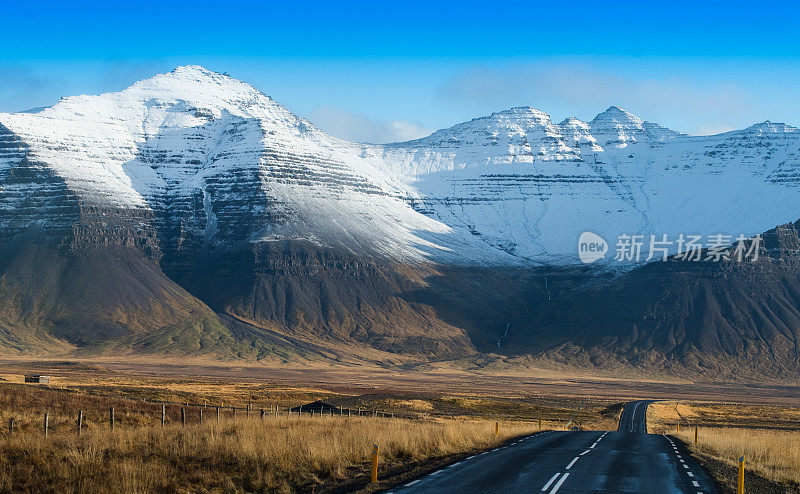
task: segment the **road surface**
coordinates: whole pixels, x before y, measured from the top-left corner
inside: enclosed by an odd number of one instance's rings
[[[664,435],[646,434],[646,411],[649,401],[637,401],[626,404],[620,419],[618,431],[609,432],[565,431],[548,431],[527,436],[507,445],[476,455],[390,490],[394,493],[434,492],[439,493],[577,493],[596,492],[619,493],[718,493],[716,485],[693,458],[677,443]]]

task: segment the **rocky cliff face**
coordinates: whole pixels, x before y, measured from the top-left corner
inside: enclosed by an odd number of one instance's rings
[[[778,264],[764,264],[760,271],[720,266],[675,268],[670,264],[616,270],[577,266],[576,243],[581,231],[594,231],[613,243],[617,234],[754,234],[800,217],[800,195],[796,194],[800,133],[794,127],[766,122],[738,131],[703,138],[683,135],[613,107],[587,122],[571,117],[558,124],[538,109],[515,108],[466,122],[415,141],[380,146],[351,143],[332,138],[249,85],[199,67],[181,67],[116,93],[65,98],[51,108],[0,116],[0,320],[7,348],[64,345],[107,349],[118,345],[163,352],[177,345],[187,352],[224,348],[237,355],[261,355],[265,348],[251,335],[243,351],[240,324],[316,344],[321,342],[431,358],[449,358],[488,352],[537,355],[603,364],[637,365],[649,361],[705,369],[690,356],[716,348],[720,358],[741,353],[756,363],[775,348],[783,370],[790,356],[781,339],[792,326],[791,317],[736,319],[731,311],[708,312],[713,302],[739,290],[726,284],[736,277],[763,284],[763,295],[785,289],[782,304],[794,304],[794,271],[782,267],[784,280],[772,286]],[[626,292],[638,302],[619,310],[630,319],[618,320],[611,297]],[[26,249],[39,253],[44,269],[34,270]],[[751,354],[731,342],[735,337],[760,349]],[[704,329],[701,313],[714,319],[712,337]],[[741,303],[768,306],[776,299],[750,299]],[[783,328],[766,336],[758,332],[770,325]],[[667,298],[670,289],[687,298]]]
[[[546,355],[548,359],[564,363],[644,369],[660,372],[701,374],[708,378],[786,378],[796,375],[800,356],[800,243],[800,222],[781,226],[764,233],[758,260],[754,262],[738,262],[733,259],[720,262],[682,260],[674,257],[665,262],[654,262],[605,281],[575,284],[540,305],[531,319],[520,323],[507,340],[510,353]]]
[[[612,244],[620,234],[664,235],[674,237],[681,233],[752,235],[796,219],[800,198],[794,191],[798,184],[794,171],[800,159],[800,134],[794,127],[766,122],[746,129],[713,136],[686,136],[644,120],[613,106],[587,123],[572,117],[556,125],[541,111],[530,108],[516,108],[463,123],[419,140],[370,149],[365,153],[376,165],[402,178],[419,198],[415,208],[459,232],[468,233],[492,247],[520,259],[563,265],[577,263],[576,248],[578,236],[587,230],[599,234]],[[771,197],[780,208],[765,207],[762,197]]]
[[[728,233],[752,235],[793,219],[800,207],[795,170],[800,150],[800,135],[794,127],[767,122],[717,136],[690,137],[643,120],[615,106],[586,123],[573,117],[557,124],[545,113],[531,108],[515,108],[460,124],[419,140],[382,146],[352,144],[330,137],[247,84],[197,67],[182,67],[140,82],[120,93],[66,98],[52,107],[31,113],[0,115],[0,178],[3,184],[0,220],[6,240],[37,225],[44,230],[71,228],[87,208],[129,217],[127,230],[156,240],[163,267],[178,277],[203,253],[264,241],[307,240],[327,248],[349,250],[356,256],[412,262],[427,261],[459,265],[516,265],[537,262],[576,264],[575,246],[581,231],[594,231],[612,242],[620,234]],[[765,206],[761,197],[770,197],[783,207]]]

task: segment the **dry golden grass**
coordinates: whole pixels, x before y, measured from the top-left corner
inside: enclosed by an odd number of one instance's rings
[[[366,479],[372,443],[380,444],[382,477],[429,461],[442,463],[453,456],[494,446],[507,438],[540,429],[561,429],[571,419],[585,428],[615,429],[621,404],[612,400],[548,395],[494,396],[488,393],[389,392],[377,387],[349,387],[328,388],[298,382],[287,384],[249,379],[128,375],[84,367],[55,376],[50,386],[24,385],[20,374],[6,373],[0,386],[0,491],[75,492],[281,492],[321,490],[355,479]],[[286,409],[321,399],[338,407],[394,413],[404,419],[286,416]],[[152,400],[206,405],[203,424],[198,423],[200,407],[167,404],[167,427],[160,427],[161,405]],[[248,418],[240,408],[234,420],[230,409],[224,409],[218,424],[214,406],[223,404],[229,407],[251,405],[254,411]],[[78,438],[75,421],[78,409],[84,412],[85,432]],[[49,412],[50,438],[42,437],[43,412]],[[271,410],[278,405],[282,413],[259,419],[259,409]],[[110,406],[115,408],[116,431],[110,432],[108,415]],[[15,421],[15,433],[9,437],[6,432],[9,418]],[[180,408],[186,408],[187,427],[180,426]],[[494,420],[501,421],[500,437],[494,438]]]
[[[800,431],[768,430],[711,427],[699,429],[698,444],[694,446],[694,429],[683,428],[676,436],[683,440],[691,449],[708,455],[731,465],[737,465],[739,456],[745,455],[747,468],[768,479],[781,483],[800,483]]]
[[[112,432],[102,425],[91,425],[79,438],[74,431],[62,430],[45,438],[40,432],[28,431],[0,438],[0,491],[95,492],[237,492],[293,492],[366,474],[373,442],[380,446],[381,470],[401,464],[494,446],[506,438],[535,431],[536,425],[525,423],[502,423],[499,439],[494,437],[494,421],[418,421],[390,419],[323,417],[281,417],[264,419],[212,420],[184,427],[177,425],[118,428]]]
[[[694,452],[704,454],[733,466],[738,465],[738,458],[745,454],[747,468],[768,479],[781,483],[800,483],[800,430],[797,426],[800,415],[800,409],[785,407],[726,404],[686,403],[672,401],[654,403],[648,407],[648,428],[650,432],[672,434],[684,441]],[[694,444],[694,425],[698,426],[698,445]],[[676,433],[676,425],[680,421],[681,431]]]

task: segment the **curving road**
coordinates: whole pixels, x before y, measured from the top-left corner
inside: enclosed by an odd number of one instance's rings
[[[646,433],[646,409],[651,401],[638,401],[625,404],[617,432],[547,431],[527,436],[495,449],[468,458],[389,491],[395,493],[435,492],[440,493],[492,493],[496,492],[575,493],[597,492],[620,493],[717,493],[716,485],[693,458],[677,443],[667,436]]]

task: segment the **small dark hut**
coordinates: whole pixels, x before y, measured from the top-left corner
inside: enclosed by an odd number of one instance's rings
[[[25,383],[31,383],[46,384],[50,382],[50,377],[42,375],[27,375],[23,378]]]
[[[293,412],[298,412],[309,413],[312,411],[316,414],[322,413],[327,414],[331,414],[333,411],[333,414],[337,415],[341,413],[342,409],[333,405],[332,405],[319,400],[314,402],[295,407],[290,410]]]

